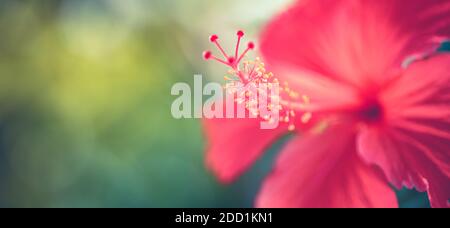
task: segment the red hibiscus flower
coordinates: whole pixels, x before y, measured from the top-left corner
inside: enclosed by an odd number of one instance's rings
[[[272,172],[264,182],[256,201],[257,207],[398,207],[397,200],[391,185],[398,189],[404,186],[428,192],[432,207],[449,207],[450,192],[450,54],[433,52],[441,40],[450,37],[450,0],[414,0],[410,1],[392,0],[303,0],[297,2],[289,9],[272,20],[265,29],[261,38],[261,49],[266,64],[280,80],[287,81],[292,89],[308,95],[311,101],[308,111],[313,112],[314,120],[307,126],[303,127],[281,152]],[[204,121],[208,142],[207,163],[223,183],[232,181],[248,168],[263,152],[267,147],[287,131],[287,126],[283,125],[274,130],[260,130],[258,119],[213,119]],[[404,61],[415,55],[416,59],[407,65]]]

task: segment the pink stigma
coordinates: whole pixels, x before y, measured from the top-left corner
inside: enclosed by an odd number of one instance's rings
[[[224,59],[219,58],[213,55],[211,51],[206,51],[203,53],[203,57],[206,61],[212,59],[216,61],[226,65],[234,69],[236,69],[239,65],[242,60],[251,49],[252,51],[255,47],[255,44],[253,42],[249,42],[246,49],[240,54],[239,55],[239,50],[242,37],[245,35],[244,31],[240,30],[236,32],[237,37],[237,41],[234,55],[231,55],[227,54],[220,44],[218,40],[220,38],[216,35],[211,35],[209,39],[211,41],[210,42],[214,43],[219,52],[221,53],[224,58]]]
[[[255,44],[253,42],[249,42],[248,44],[248,48],[252,50],[255,48]]]
[[[211,43],[212,42],[216,42],[218,40],[218,36],[216,35],[211,35],[210,38]]]
[[[203,57],[205,60],[209,60],[212,56],[212,53],[210,51],[207,51],[203,52]]]

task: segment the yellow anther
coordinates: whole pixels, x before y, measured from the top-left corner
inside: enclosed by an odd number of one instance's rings
[[[310,98],[308,96],[304,95],[302,97],[303,101],[305,104],[309,104],[310,102]]]
[[[302,123],[304,123],[304,124],[309,122],[312,117],[312,113],[308,112],[306,113],[304,113],[301,118]]]
[[[288,127],[289,132],[290,131],[294,131],[295,129],[295,125],[294,124],[290,124]]]

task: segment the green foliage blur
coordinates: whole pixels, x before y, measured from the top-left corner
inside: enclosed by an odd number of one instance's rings
[[[177,82],[192,83],[193,75],[199,73],[206,74],[213,80],[220,78],[222,69],[213,69],[201,60],[202,50],[209,48],[208,35],[215,32],[231,38],[237,28],[245,28],[251,37],[256,37],[261,25],[290,1],[252,0],[247,1],[167,0],[0,0],[0,207],[251,207],[262,178],[270,169],[271,161],[284,142],[277,143],[252,170],[231,186],[221,186],[205,168],[203,160],[204,142],[200,120],[174,120],[170,113],[171,102],[170,87]],[[417,202],[414,192],[399,193],[404,201]],[[427,206],[422,194],[422,204],[404,204],[408,207]]]

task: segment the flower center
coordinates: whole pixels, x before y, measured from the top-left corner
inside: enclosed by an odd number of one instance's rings
[[[384,113],[383,107],[378,100],[369,100],[363,105],[357,111],[359,119],[367,123],[373,123],[381,121],[383,119]]]

